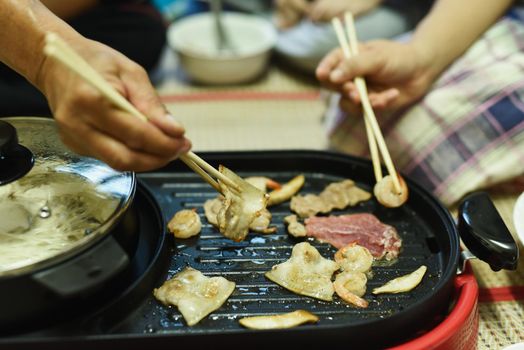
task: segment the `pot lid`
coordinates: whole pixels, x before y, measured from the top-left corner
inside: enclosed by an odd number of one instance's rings
[[[34,117],[13,117],[0,119],[0,276],[17,272],[49,259],[66,253],[108,230],[127,208],[134,194],[135,186],[135,177],[133,172],[118,172],[99,160],[77,155],[65,147],[60,140],[54,119]],[[15,141],[12,136],[12,129],[16,129]],[[18,134],[18,145],[16,140]]]

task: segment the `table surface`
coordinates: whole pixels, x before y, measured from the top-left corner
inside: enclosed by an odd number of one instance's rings
[[[192,140],[196,152],[203,151],[289,149],[326,149],[328,144],[323,125],[327,104],[324,94],[314,79],[304,77],[276,65],[271,65],[267,74],[258,81],[246,85],[223,87],[192,86],[182,78],[175,58],[168,52],[157,75],[162,78],[158,85],[159,94],[170,111],[185,125],[188,137]],[[474,261],[472,265],[481,289],[479,299],[480,321],[478,349],[501,349],[513,343],[524,342],[524,259],[521,260],[518,270],[513,272],[503,271],[494,273],[484,262]],[[511,231],[515,233],[512,218],[512,212],[518,193],[507,191],[492,191],[492,196],[499,211]],[[520,257],[524,256],[524,251],[521,246]]]

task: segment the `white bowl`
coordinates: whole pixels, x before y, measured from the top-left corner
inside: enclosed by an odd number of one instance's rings
[[[273,25],[268,21],[258,16],[229,12],[225,12],[222,18],[225,29],[234,49],[220,52],[217,47],[217,38],[212,13],[206,13],[190,16],[173,23],[168,29],[168,44],[178,54],[182,67],[193,80],[207,84],[231,84],[247,82],[254,79],[262,74],[267,66],[271,51],[276,42],[276,32]]]

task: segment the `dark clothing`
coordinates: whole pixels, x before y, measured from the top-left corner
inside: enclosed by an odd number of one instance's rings
[[[166,27],[160,15],[153,6],[141,1],[106,1],[84,14],[80,15],[68,21],[73,28],[86,37],[103,43],[119,51],[149,71],[156,66],[166,39]],[[24,78],[6,66],[0,63],[0,116],[39,115],[51,115],[50,109],[44,96]]]

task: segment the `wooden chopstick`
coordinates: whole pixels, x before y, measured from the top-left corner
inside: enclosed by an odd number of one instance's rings
[[[369,145],[372,162],[376,181],[377,182],[381,181],[383,177],[381,164],[376,142],[374,135],[367,117],[364,117],[366,132]],[[344,55],[347,60],[353,56],[351,48],[347,40],[343,29],[342,24],[339,18],[335,17],[332,21],[333,26],[340,45],[342,49]]]
[[[45,38],[46,42],[44,49],[45,54],[63,64],[93,86],[105,97],[116,106],[138,118],[144,121],[149,119],[139,111],[126,99],[95,70],[63,40],[56,33],[48,33]],[[191,151],[186,154],[180,155],[180,159],[214,188],[221,193],[220,186],[205,170],[227,185],[234,188],[239,188],[233,181],[210,165]]]
[[[378,123],[374,112],[370,102],[365,81],[362,77],[356,77],[354,80],[355,85],[360,95],[365,118],[369,123],[373,132],[375,141],[369,140],[371,150],[372,146],[372,143],[376,141],[377,143],[387,168],[389,175],[392,176],[393,184],[397,193],[401,193],[401,187],[399,179],[388,149]],[[349,41],[350,54],[357,55],[358,53],[358,40],[356,34],[353,17],[350,12],[346,12],[345,17],[345,25]],[[342,33],[341,39],[337,33],[338,39],[344,41],[343,31],[340,30],[341,25],[339,20],[339,24],[335,25],[336,19],[333,20],[333,25],[339,28],[335,30]],[[374,162],[374,169],[375,167],[375,160]]]

